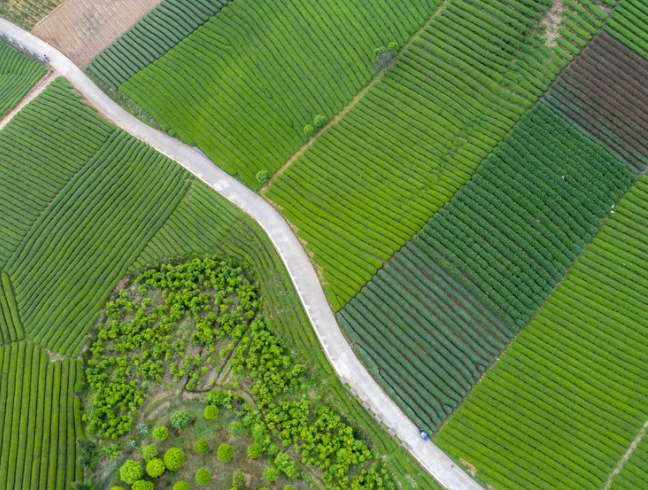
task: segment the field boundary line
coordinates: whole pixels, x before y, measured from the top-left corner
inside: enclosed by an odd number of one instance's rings
[[[626,452],[619,461],[617,465],[611,473],[608,479],[604,485],[601,490],[609,490],[612,484],[614,479],[622,470],[627,462],[633,454],[639,444],[642,440],[648,430],[648,419],[639,431],[638,435],[636,437],[632,442]]]
[[[30,102],[46,89],[52,81],[57,77],[53,70],[49,70],[45,75],[38,80],[34,86],[27,93],[13,109],[0,120],[0,131],[12,120],[14,116]]]
[[[343,118],[367,93],[371,88],[384,78],[384,76],[388,69],[396,63],[400,57],[432,22],[438,17],[447,6],[451,0],[444,0],[428,19],[408,40],[399,50],[397,55],[388,65],[373,76],[370,80],[351,100],[346,106],[325,125],[322,129],[300,148],[282,165],[262,187],[259,192],[266,200],[271,201],[266,195],[267,190],[282,173],[289,167],[314,143],[326,132]]]
[[[0,33],[21,43],[41,57],[47,55],[53,68],[64,77],[109,121],[179,164],[226,199],[244,211],[264,229],[287,269],[297,293],[327,358],[343,384],[348,383],[356,392],[368,410],[377,416],[402,440],[413,457],[444,487],[450,490],[484,490],[481,486],[436,445],[421,438],[417,427],[386,393],[354,354],[342,332],[331,309],[314,268],[306,252],[286,221],[271,204],[189,146],[170,136],[147,125],[133,116],[113,101],[83,73],[81,69],[62,53],[45,42],[5,19],[0,18]]]

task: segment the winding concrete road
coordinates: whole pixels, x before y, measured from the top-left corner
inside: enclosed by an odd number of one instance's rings
[[[349,384],[354,392],[363,402],[363,406],[369,409],[402,440],[409,451],[431,475],[449,490],[484,490],[476,482],[430,441],[422,441],[415,425],[382,389],[359,361],[344,337],[330,308],[313,266],[297,238],[281,215],[266,201],[219,168],[211,161],[190,147],[167,135],[148,126],[131,115],[115,103],[94,84],[75,64],[59,51],[43,41],[4,19],[0,18],[0,33],[41,57],[46,54],[53,69],[67,79],[106,118],[135,137],[145,142],[181,165],[220,194],[254,218],[266,232],[286,266],[312,325],[328,358],[341,380]]]

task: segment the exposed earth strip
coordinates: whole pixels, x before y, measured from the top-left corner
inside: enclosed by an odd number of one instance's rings
[[[288,224],[269,203],[222,170],[193,148],[167,135],[148,126],[125,111],[100,90],[70,59],[48,44],[6,20],[0,17],[0,32],[40,56],[48,56],[51,67],[63,76],[105,117],[116,125],[178,163],[221,195],[250,215],[266,232],[286,266],[297,292],[327,357],[343,383],[348,383],[354,392],[363,402],[363,406],[375,414],[377,419],[390,428],[422,466],[446,488],[452,490],[482,490],[480,486],[433,443],[421,440],[417,427],[412,422],[381,388],[357,358],[342,333],[326,298],[315,270],[304,249]]]

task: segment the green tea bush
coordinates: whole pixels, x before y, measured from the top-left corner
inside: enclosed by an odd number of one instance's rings
[[[208,405],[204,410],[204,415],[205,419],[210,420],[217,420],[219,413],[218,407],[214,405]]]
[[[170,417],[171,424],[178,429],[182,429],[187,426],[189,420],[189,416],[187,412],[183,410],[179,410],[172,413]]]
[[[194,444],[194,448],[196,452],[204,452],[208,450],[209,449],[209,445],[207,441],[206,440],[201,438],[201,439],[196,440]]]
[[[141,453],[142,453],[142,457],[145,461],[149,462],[150,461],[158,455],[158,451],[155,445],[148,445],[144,447],[143,446]]]
[[[254,443],[249,446],[248,445],[247,452],[248,456],[252,459],[256,459],[260,457],[261,456],[263,452],[263,448],[260,444],[256,443]]]
[[[233,458],[235,453],[234,449],[230,444],[224,443],[219,446],[217,450],[217,455],[218,459],[222,462],[230,462]]]
[[[234,487],[241,487],[245,485],[247,481],[247,478],[244,472],[240,470],[238,470],[233,474],[232,481]]]
[[[143,472],[140,463],[130,459],[127,459],[125,463],[121,466],[119,471],[121,480],[128,484],[132,484],[138,480],[143,476]]]
[[[153,478],[157,478],[161,476],[164,472],[166,468],[164,463],[160,458],[155,458],[147,463],[146,470],[147,474]]]
[[[165,441],[168,436],[169,432],[167,427],[165,426],[157,426],[153,431],[153,437],[159,441]]]
[[[177,471],[181,467],[185,460],[185,453],[181,449],[173,447],[167,450],[163,458],[166,468],[172,471]]]
[[[154,483],[143,480],[138,480],[133,484],[132,489],[133,490],[154,490]]]
[[[212,474],[206,468],[202,468],[197,471],[197,472],[195,477],[196,481],[199,485],[205,485],[209,484],[212,478]]]
[[[173,490],[190,490],[190,488],[189,484],[183,481],[177,481],[173,487]]]
[[[279,470],[275,467],[273,466],[269,466],[271,467],[268,467],[264,470],[262,475],[265,480],[270,483],[273,483],[277,481],[280,475],[280,474]]]

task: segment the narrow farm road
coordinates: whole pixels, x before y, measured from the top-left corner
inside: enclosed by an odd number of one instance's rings
[[[415,425],[382,389],[359,361],[344,337],[330,308],[314,268],[300,243],[288,224],[269,203],[219,168],[196,150],[163,133],[148,126],[131,115],[115,103],[105,94],[67,57],[43,41],[4,19],[0,18],[0,32],[10,39],[41,56],[46,55],[52,67],[63,76],[105,117],[116,125],[178,163],[217,192],[247,213],[265,230],[286,266],[312,325],[329,360],[343,382],[348,383],[362,401],[364,406],[369,409],[405,443],[408,450],[443,486],[450,490],[483,490],[480,486],[433,443],[422,441]]]

